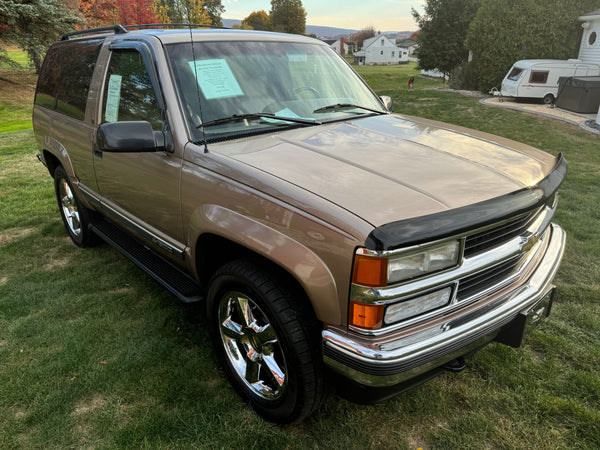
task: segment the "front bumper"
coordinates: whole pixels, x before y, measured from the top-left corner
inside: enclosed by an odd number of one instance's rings
[[[394,340],[382,340],[370,342],[363,336],[358,336],[344,330],[334,329],[327,329],[322,332],[324,361],[331,369],[358,384],[371,387],[387,387],[397,385],[430,372],[459,357],[470,354],[495,339],[501,330],[510,329],[523,313],[529,313],[537,304],[548,303],[554,288],[552,281],[557,271],[564,252],[566,234],[558,225],[552,224],[546,236],[548,242],[539,263],[526,281],[478,309],[444,323],[428,328],[424,326],[414,333]]]

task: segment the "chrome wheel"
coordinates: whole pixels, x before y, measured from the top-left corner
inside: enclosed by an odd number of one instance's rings
[[[76,201],[68,182],[64,178],[59,181],[59,196],[64,217],[70,232],[76,237],[81,234],[81,224]]]
[[[281,397],[285,391],[288,380],[286,363],[278,337],[268,318],[256,303],[242,292],[230,291],[221,297],[219,304],[218,315],[220,334],[226,357],[238,377],[253,393],[266,400],[275,400]]]

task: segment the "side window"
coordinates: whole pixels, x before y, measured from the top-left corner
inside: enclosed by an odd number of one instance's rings
[[[35,100],[36,105],[52,109],[79,120],[84,119],[86,105],[89,87],[102,42],[98,40],[64,43],[53,46],[46,55],[39,79]]]
[[[151,80],[141,54],[134,50],[115,50],[112,55],[107,74],[104,91],[103,102],[102,122],[131,121],[147,121],[151,123],[154,130],[162,130],[162,121]]]
[[[547,83],[548,76],[549,72],[547,71],[532,71],[530,78],[530,82],[533,83],[538,83],[543,84]]]

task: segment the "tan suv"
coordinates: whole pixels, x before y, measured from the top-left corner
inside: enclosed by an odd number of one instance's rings
[[[34,127],[42,161],[54,178],[59,209],[71,239],[82,248],[96,242],[99,237],[115,246],[184,302],[205,301],[209,327],[221,365],[237,391],[263,418],[284,423],[305,417],[318,407],[333,378],[338,392],[356,401],[377,402],[444,372],[462,370],[466,357],[493,340],[518,347],[528,329],[549,313],[554,293],[553,279],[563,254],[566,233],[551,221],[556,208],[558,188],[566,173],[566,161],[530,147],[475,131],[389,112],[389,99],[378,98],[345,61],[322,42],[301,36],[231,30],[196,30],[134,29],[118,26],[72,33],[51,47],[46,56],[35,97]]]

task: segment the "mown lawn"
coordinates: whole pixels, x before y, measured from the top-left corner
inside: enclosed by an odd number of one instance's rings
[[[423,116],[487,131],[534,145],[554,154],[563,152],[571,164],[556,219],[568,232],[568,249],[556,281],[561,295],[549,319],[530,335],[523,349],[512,349],[494,343],[477,354],[462,373],[445,375],[378,406],[360,406],[332,396],[318,413],[302,423],[281,427],[262,421],[238,399],[221,374],[210,346],[200,306],[184,306],[108,245],[82,251],[70,243],[60,220],[50,177],[35,157],[37,151],[31,129],[0,132],[0,448],[128,447],[265,448],[386,448],[427,449],[486,448],[599,449],[600,443],[600,235],[597,230],[600,219],[600,160],[598,156],[600,137],[555,120],[479,105],[476,99],[451,93],[419,90],[440,83],[417,77],[415,91],[406,91],[406,81],[414,66],[358,68],[379,95],[392,95],[397,112]],[[0,112],[0,125],[22,114],[30,118],[30,101],[14,101]]]

